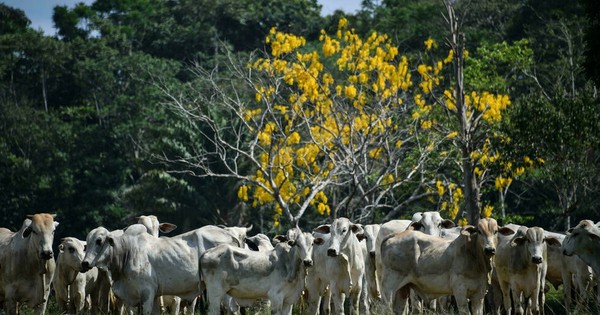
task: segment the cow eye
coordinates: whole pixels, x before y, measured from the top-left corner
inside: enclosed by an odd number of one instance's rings
[[[68,247],[70,248],[68,249],[70,253],[72,253],[76,250],[72,247]]]
[[[96,241],[96,245],[100,246],[101,244],[102,246],[102,242],[101,239],[97,239]]]

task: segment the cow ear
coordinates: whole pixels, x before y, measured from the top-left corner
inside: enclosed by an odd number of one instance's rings
[[[59,252],[62,252],[60,253],[64,252],[64,244],[59,244],[58,248]]]
[[[561,246],[561,244],[559,240],[557,238],[553,237],[546,237],[545,240],[548,245],[553,246]]]
[[[22,235],[24,238],[28,238],[32,232],[34,230],[30,227],[32,226],[29,226],[25,228],[22,234]]]
[[[501,235],[505,235],[505,236],[514,234],[515,232],[515,231],[507,227],[500,227],[498,230]]]
[[[477,232],[477,230],[474,226],[470,225],[464,226],[460,233],[463,235],[470,236],[475,233]]]
[[[447,220],[443,220],[441,224],[442,227],[447,229],[450,228],[455,227],[455,223],[451,220],[445,219]]]
[[[329,234],[330,232],[330,225],[321,225],[314,229],[313,228],[313,232],[315,232],[323,234]]]
[[[160,232],[164,233],[168,233],[171,232],[177,228],[178,227],[174,224],[170,223],[161,223],[159,226],[159,228]]]
[[[360,234],[364,233],[364,230],[362,225],[360,224],[352,224],[351,227],[352,232],[355,234]]]
[[[407,228],[405,229],[408,230],[420,230],[423,226],[424,225],[420,222],[411,222]]]
[[[325,242],[323,238],[317,237],[319,238],[315,238],[313,241],[313,244],[316,245],[321,245],[325,243],[323,242]]]
[[[250,250],[255,251],[259,251],[259,249],[256,243],[251,240],[252,239],[245,238],[245,243],[248,247]]]
[[[566,232],[567,235],[570,235],[574,229],[572,226],[571,228],[569,228]]]
[[[287,245],[293,246],[297,243],[293,240],[289,240],[287,243],[289,244]]]
[[[280,243],[285,242],[287,241],[287,237],[283,235],[278,235],[273,238],[273,239]]]
[[[53,223],[54,225],[55,230],[56,228],[59,224],[59,222],[55,221]]]
[[[526,238],[522,237],[517,237],[513,239],[511,243],[515,245],[521,245],[525,243],[526,242]]]
[[[360,234],[355,234],[357,238],[359,241],[359,242],[367,239],[367,236],[363,233],[358,233]]]

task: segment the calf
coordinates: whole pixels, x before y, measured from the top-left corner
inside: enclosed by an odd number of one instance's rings
[[[61,244],[58,246],[59,252],[57,259],[53,282],[57,303],[60,309],[65,313],[74,314],[83,314],[86,300],[89,295],[91,304],[91,314],[97,314],[99,304],[100,288],[98,285],[98,271],[96,267],[84,273],[80,273],[80,266],[85,254],[85,243],[73,237],[66,237],[61,240]]]
[[[299,298],[304,287],[305,267],[312,265],[311,251],[313,246],[308,242],[304,233],[296,227],[287,233],[286,241],[278,243],[273,250],[266,252],[259,252],[227,245],[221,245],[207,251],[202,256],[200,260],[202,279],[206,286],[209,305],[209,315],[219,315],[220,303],[224,296],[228,294],[237,299],[247,300],[270,299],[273,314],[291,314],[293,305]]]

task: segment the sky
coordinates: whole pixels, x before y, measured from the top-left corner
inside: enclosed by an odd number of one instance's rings
[[[46,35],[55,35],[55,29],[53,28],[52,17],[52,11],[54,6],[61,5],[65,5],[71,8],[81,1],[89,4],[93,2],[93,0],[0,0],[0,2],[12,7],[23,10],[32,23],[31,26],[35,29],[42,29]],[[317,0],[322,6],[322,15],[327,15],[333,13],[335,10],[340,9],[348,13],[354,13],[360,8],[361,0]]]

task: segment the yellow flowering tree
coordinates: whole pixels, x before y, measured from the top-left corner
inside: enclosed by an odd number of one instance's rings
[[[170,104],[185,117],[201,123],[208,142],[197,156],[183,157],[178,161],[202,170],[200,176],[218,176],[238,178],[242,183],[237,192],[239,198],[255,207],[268,207],[273,210],[273,222],[277,226],[282,218],[294,225],[310,209],[323,215],[349,208],[347,215],[359,218],[371,217],[376,209],[385,208],[388,213],[397,213],[402,207],[425,196],[435,195],[430,176],[422,176],[426,169],[435,174],[435,168],[427,166],[429,158],[446,139],[422,130],[418,118],[412,114],[416,105],[411,95],[412,77],[407,57],[401,56],[385,34],[373,33],[365,40],[348,28],[347,20],[341,18],[335,35],[322,31],[316,49],[309,49],[304,38],[272,29],[265,41],[269,48],[264,57],[254,58],[244,66],[233,60],[227,63],[231,75],[244,83],[229,83],[214,70],[196,69],[202,88],[196,95],[175,95],[165,89]],[[411,189],[398,196],[398,188],[410,183]],[[215,107],[225,109],[228,119],[222,119],[223,113],[214,114]]]

